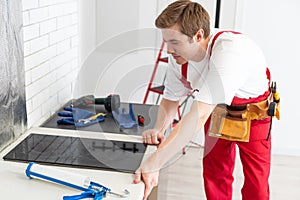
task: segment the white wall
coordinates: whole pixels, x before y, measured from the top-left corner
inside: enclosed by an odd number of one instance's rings
[[[79,63],[80,67],[81,65],[95,48],[96,48],[97,43],[96,38],[96,18],[97,20],[96,13],[97,9],[96,4],[96,0],[79,0],[79,4],[78,8],[79,14],[79,28],[80,26],[79,33]]]
[[[89,1],[82,1],[81,16],[81,27],[84,28],[84,24],[88,23],[93,24],[95,21],[95,32],[93,32],[92,24],[88,27],[91,32],[87,33],[82,32],[80,35],[81,41],[81,46],[95,39],[95,43],[87,48],[83,49],[80,57],[82,58],[80,76],[77,83],[76,92],[77,96],[94,93],[97,96],[105,96],[111,93],[120,93],[121,97],[123,101],[130,101],[141,102],[146,89],[135,88],[128,82],[127,90],[120,91],[119,85],[123,85],[122,80],[137,70],[143,74],[139,77],[148,76],[143,80],[149,81],[157,53],[156,46],[157,37],[160,37],[154,27],[154,21],[157,10],[157,5],[156,1],[117,1],[94,0],[92,4],[96,6],[95,7],[95,16],[86,14],[94,11],[90,9],[91,5]],[[145,86],[145,84],[142,80],[138,84]]]
[[[235,29],[236,19],[237,1],[240,1],[238,0],[228,0],[224,1],[221,1],[220,16],[219,27],[223,29],[227,29],[230,30]]]
[[[78,9],[77,0],[22,0],[23,10],[23,22],[25,69],[26,101],[28,120],[28,129],[32,126],[37,126],[50,117],[52,114],[72,97],[73,84],[78,72]]]
[[[299,54],[300,38],[299,40],[300,28],[298,20],[300,17],[299,7],[300,9],[300,1],[296,0],[289,0],[285,1],[281,0],[266,0],[262,1],[256,0],[249,1],[243,0],[239,0],[239,6],[238,7],[240,11],[237,17],[237,28],[251,37],[261,46],[265,54],[273,76],[273,80],[276,80],[278,85],[278,89],[281,96],[281,112],[282,118],[280,121],[274,120],[273,131],[272,135],[273,139],[273,154],[281,154],[300,155],[300,147],[299,143],[300,139],[300,135],[297,127],[300,108],[297,105],[298,93],[299,89],[296,80],[298,80],[298,75],[296,71],[300,66]]]
[[[79,80],[76,89],[78,96],[86,94],[92,93],[98,96],[105,96],[112,92],[120,94],[124,101],[142,102],[150,79],[160,45],[162,41],[160,31],[155,28],[154,22],[159,13],[172,1],[168,0],[156,1],[139,0],[133,1],[119,1],[115,0],[111,1],[100,0],[96,0],[96,31],[96,44],[97,50],[91,53],[94,49],[93,45],[89,46],[89,50],[83,48],[82,52],[90,53],[88,57],[85,57],[82,63]],[[84,26],[84,20],[89,20],[90,24],[94,23],[94,10],[91,8],[91,1],[82,1],[85,5],[82,12],[81,21]],[[82,41],[81,42],[82,46],[87,43],[94,40],[93,29],[91,25],[86,32],[81,34]],[[215,1],[200,1],[209,12],[214,23],[215,5]],[[162,81],[166,65],[162,65],[159,69],[155,80],[157,83]],[[156,99],[156,95],[150,95],[148,99],[147,103],[155,103]],[[134,78],[129,78],[133,73],[138,73],[140,79]],[[83,14],[88,12],[93,13],[87,17]],[[128,79],[135,82],[136,87],[134,88],[134,83],[130,83]],[[92,1],[93,6],[95,1]],[[114,75],[112,80],[112,73]],[[127,79],[126,83],[123,81]]]

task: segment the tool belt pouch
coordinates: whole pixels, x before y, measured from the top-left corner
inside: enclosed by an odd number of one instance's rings
[[[245,106],[232,110],[230,106],[225,105],[221,104],[223,105],[217,105],[217,106],[214,110],[211,116],[211,120],[210,124],[209,135],[211,136],[220,138],[233,141],[241,141],[245,142],[249,141],[250,131],[251,118],[247,116],[247,107]]]

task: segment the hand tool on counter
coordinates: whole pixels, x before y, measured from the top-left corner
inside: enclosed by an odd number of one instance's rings
[[[125,198],[129,196],[130,192],[126,189],[124,189],[124,193],[120,194],[112,191],[111,189],[104,186],[98,183],[94,182],[88,177],[62,170],[52,168],[51,166],[47,166],[36,164],[38,163],[31,162],[27,167],[25,173],[29,178],[33,178],[51,182],[59,184],[83,191],[84,192],[78,195],[68,196],[64,196],[62,200],[76,200],[88,198],[92,198],[95,200],[99,200],[103,199],[107,195],[113,195],[120,198]]]
[[[92,123],[92,122],[97,120],[99,116],[100,117],[104,117],[107,115],[104,113],[100,113],[96,114],[86,119],[79,119],[78,122],[84,122],[82,123],[87,124]]]
[[[57,124],[74,125],[77,127],[82,127],[87,126],[100,122],[104,121],[105,119],[106,114],[102,113],[97,113],[91,112],[87,110],[82,109],[78,108],[66,107],[63,109],[66,111],[58,112],[58,116],[62,117],[64,117],[58,120],[57,119]]]
[[[104,98],[97,98],[93,96],[95,95],[89,95],[83,96],[77,99],[72,101],[72,107],[77,107],[89,105],[93,104],[104,105],[104,109],[105,107],[106,111],[111,112],[111,111],[119,108],[120,106],[120,96],[117,94],[111,94]]]

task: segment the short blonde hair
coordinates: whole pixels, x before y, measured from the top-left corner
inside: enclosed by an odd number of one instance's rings
[[[187,0],[180,0],[171,4],[165,9],[162,12],[157,18],[155,22],[156,27],[161,29],[165,28],[169,28],[177,24],[179,28],[180,32],[192,38],[196,34],[198,30],[203,29],[204,31],[204,37],[207,38],[210,34],[210,18],[208,12],[198,3]]]

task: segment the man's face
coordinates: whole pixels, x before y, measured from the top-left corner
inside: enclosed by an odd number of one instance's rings
[[[199,44],[193,40],[193,38],[188,37],[188,36],[181,33],[177,25],[167,29],[162,29],[163,40],[166,42],[167,46],[167,53],[172,55],[174,59],[175,59],[177,64],[183,64],[190,60],[194,60],[194,58],[199,50]]]

